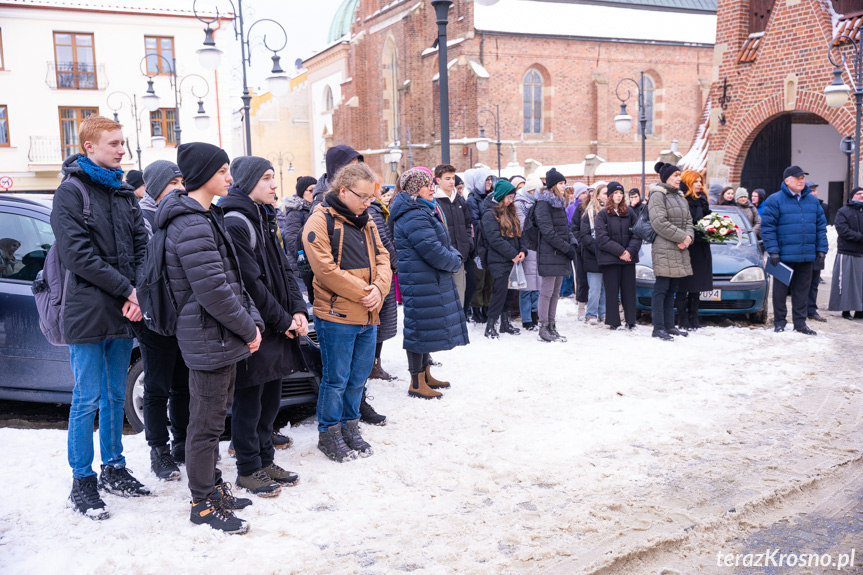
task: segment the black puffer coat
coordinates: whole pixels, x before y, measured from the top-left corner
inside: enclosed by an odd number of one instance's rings
[[[471,232],[471,216],[465,199],[459,194],[454,192],[454,199],[450,199],[445,192],[439,189],[435,194],[435,199],[446,219],[446,223],[452,247],[458,250],[465,262],[473,250],[473,240]]]
[[[587,273],[601,273],[597,257],[598,247],[593,229],[597,215],[594,216],[594,223],[592,227],[591,222],[591,210],[588,208],[582,217],[579,226],[579,246],[584,264],[584,268]]]
[[[599,266],[618,265],[633,265],[638,262],[638,254],[641,247],[642,241],[631,233],[631,228],[636,222],[638,217],[634,210],[628,208],[625,214],[610,213],[603,209],[595,218],[595,239],[597,247],[597,261]],[[631,263],[619,259],[625,250],[631,255]]]
[[[292,272],[298,276],[297,259],[298,251],[302,247],[298,240],[301,231],[310,214],[311,204],[300,197],[295,195],[286,199],[284,203],[284,210],[278,210],[277,219],[284,243],[286,253]]]
[[[380,238],[390,257],[390,265],[393,272],[393,276],[389,292],[384,299],[379,313],[380,317],[380,324],[377,331],[376,342],[383,342],[395,336],[397,332],[398,316],[395,288],[395,274],[398,262],[396,250],[393,239],[393,231],[388,224],[384,209],[378,200],[373,200],[367,210],[377,226]]]
[[[837,211],[834,223],[837,234],[837,250],[839,254],[855,256],[863,256],[863,205],[857,202],[849,202],[848,205],[841,208]]]
[[[297,338],[288,338],[285,334],[292,322],[294,313],[302,313],[308,317],[306,306],[285,254],[280,248],[276,234],[277,225],[274,214],[270,214],[264,207],[256,204],[246,193],[232,187],[228,196],[220,201],[219,206],[226,214],[224,222],[237,253],[243,284],[259,312],[266,328],[262,331],[262,340],[259,350],[237,366],[236,386],[240,388],[253,386],[281,379],[294,372],[305,370],[305,365]],[[227,216],[231,211],[244,215],[252,225],[256,237],[254,252],[251,247],[251,237],[248,223],[239,217]]]
[[[171,290],[177,302],[187,301],[178,312],[177,338],[185,362],[190,369],[212,370],[239,362],[251,355],[247,344],[256,338],[256,324],[263,332],[264,324],[252,301],[242,286],[237,256],[224,227],[224,221],[221,209],[215,205],[206,210],[186,192],[177,191],[162,200],[156,214],[156,224],[167,229],[165,258]]]
[[[713,289],[712,255],[709,241],[700,232],[693,230],[695,235],[693,242],[688,249],[692,271],[692,275],[681,278],[677,289],[681,292],[693,292],[709,291]],[[693,195],[686,196],[693,224],[697,223],[704,217],[712,213],[707,196],[705,194],[696,199]],[[681,190],[686,192],[685,184],[681,183]]]
[[[93,183],[78,164],[79,154],[67,158],[62,167],[63,175],[73,175],[81,181],[88,193],[91,212],[87,225],[84,224],[82,194],[72,182],[63,182],[55,191],[50,219],[55,236],[54,249],[58,249],[60,261],[71,272],[64,310],[64,334],[67,344],[85,344],[117,339],[130,339],[134,337],[129,321],[122,314],[122,308],[132,291],[135,280],[142,271],[145,251],[148,238],[142,215],[131,187],[123,182],[121,189],[112,189]]]
[[[571,249],[570,236],[570,230],[567,220],[563,200],[551,192],[545,190],[535,195],[536,201],[534,213],[536,222],[539,232],[539,240],[537,248],[537,267],[539,276],[543,277],[554,276],[571,276],[573,271],[569,254]]]
[[[482,227],[485,240],[488,245],[487,262],[490,273],[495,278],[509,275],[513,265],[512,259],[516,257],[519,252],[527,253],[527,249],[522,247],[521,236],[506,237],[501,234],[500,224],[495,217],[494,207],[497,203],[494,199],[492,194],[488,194],[483,203]]]

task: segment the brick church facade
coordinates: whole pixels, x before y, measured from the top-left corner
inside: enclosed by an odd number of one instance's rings
[[[605,2],[601,0],[502,0],[497,7],[485,7],[468,0],[455,0],[449,14],[448,41],[451,161],[460,172],[478,163],[497,168],[496,136],[493,113],[499,108],[502,165],[532,159],[546,166],[582,164],[569,175],[587,182],[595,175],[590,167],[602,162],[628,164],[628,175],[640,173],[641,141],[636,122],[628,133],[617,133],[613,120],[621,108],[615,90],[619,80],[646,72],[648,126],[646,152],[648,176],[657,157],[676,140],[685,151],[703,118],[710,91],[714,64],[715,0]],[[364,151],[368,162],[383,174],[395,177],[383,160],[385,149],[397,140],[403,153],[398,172],[409,167],[409,153],[416,165],[436,166],[440,159],[438,71],[437,29],[434,10],[428,0],[345,0],[356,6],[349,33],[345,79],[333,115],[332,135],[326,144],[348,143]],[[634,29],[618,38],[600,32],[599,19],[619,20],[612,28]],[[632,92],[626,111],[637,120],[637,103],[634,84],[624,83],[619,93]],[[475,147],[482,122],[491,144],[483,153]],[[581,11],[597,24],[577,22]],[[640,177],[628,177],[626,185],[638,186]]]

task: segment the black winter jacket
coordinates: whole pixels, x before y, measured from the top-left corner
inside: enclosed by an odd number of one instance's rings
[[[311,204],[297,196],[292,196],[284,202],[284,211],[280,210],[276,216],[284,243],[286,253],[292,272],[296,275],[298,274],[297,261],[298,251],[303,248],[300,239],[300,233],[310,214]]]
[[[297,338],[288,338],[285,334],[291,324],[295,313],[308,314],[302,295],[285,254],[280,248],[276,234],[277,224],[275,216],[256,203],[246,193],[232,187],[227,197],[220,201],[219,206],[226,214],[224,222],[236,250],[244,286],[259,312],[265,327],[260,348],[249,358],[237,366],[236,387],[243,388],[278,380],[297,371],[306,370]],[[252,225],[255,235],[255,250],[251,249],[251,237],[248,224],[242,218],[226,215],[232,212],[242,214]]]
[[[224,227],[224,217],[220,208],[214,204],[208,211],[185,192],[176,191],[162,200],[156,214],[156,223],[167,230],[165,258],[171,291],[178,302],[188,299],[178,312],[177,337],[184,360],[190,369],[210,371],[238,362],[250,356],[247,344],[256,338],[256,326],[263,331],[264,324],[257,310],[242,285],[236,252]]]
[[[589,273],[601,273],[597,257],[598,248],[591,224],[589,211],[585,211],[581,219],[579,227],[579,236],[578,238],[585,271]],[[595,221],[599,214],[594,217],[594,226],[596,225]]]
[[[863,256],[863,206],[850,204],[838,210],[835,217],[834,222],[838,237],[837,240],[837,249],[839,254],[859,256]]]
[[[488,194],[483,204],[482,226],[484,239],[488,245],[487,262],[490,273],[495,278],[509,275],[513,265],[512,259],[520,252],[527,254],[527,249],[522,247],[521,236],[505,237],[501,234],[500,225],[495,216],[493,207],[496,203],[492,194]]]
[[[633,209],[628,208],[626,214],[609,213],[603,209],[595,219],[595,238],[597,246],[597,261],[599,266],[618,265],[633,265],[638,262],[638,255],[642,241],[631,233],[631,228],[636,222],[638,217]],[[626,262],[619,258],[627,250],[631,257],[631,262]]]
[[[473,250],[474,246],[471,230],[471,216],[465,199],[456,192],[454,202],[444,193],[439,191],[435,195],[435,199],[446,219],[447,229],[451,244],[461,255],[463,260],[467,260]]]
[[[93,183],[77,162],[81,154],[77,154],[65,159],[62,169],[64,175],[73,175],[81,181],[88,193],[91,212],[86,227],[84,223],[82,194],[74,184],[65,180],[55,191],[50,219],[55,236],[54,249],[58,249],[60,261],[71,272],[64,310],[64,333],[67,344],[85,344],[117,339],[130,339],[134,337],[130,323],[122,314],[122,308],[133,289],[136,278],[143,270],[144,255],[148,238],[142,215],[131,187],[123,182],[121,189],[112,189]]]
[[[398,305],[395,292],[395,273],[397,269],[398,259],[393,237],[393,230],[388,223],[382,204],[377,200],[373,200],[369,206],[367,211],[374,221],[377,227],[381,241],[389,254],[391,267],[393,274],[390,291],[384,299],[380,311],[380,324],[377,331],[377,342],[383,342],[396,336],[398,327]]]
[[[534,213],[539,233],[539,240],[537,248],[537,265],[538,275],[543,277],[554,276],[572,276],[571,260],[569,254],[572,248],[570,240],[570,228],[567,221],[563,199],[546,190],[535,195],[536,201]]]

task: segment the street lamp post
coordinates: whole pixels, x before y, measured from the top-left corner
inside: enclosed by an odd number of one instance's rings
[[[272,152],[266,157],[272,161],[276,161],[279,167],[280,189],[283,196],[285,193],[283,183],[283,162],[286,158],[289,162],[288,173],[292,175],[295,171],[293,164],[294,156],[289,152],[284,152],[281,151],[277,152]]]
[[[191,94],[198,99],[198,109],[195,118],[195,127],[201,130],[207,129],[209,122],[209,117],[203,107],[203,98],[207,96],[209,91],[209,85],[203,77],[197,74],[190,74],[178,79],[176,68],[176,58],[169,60],[160,54],[154,53],[145,55],[138,66],[142,66],[150,57],[158,57],[170,66],[170,72],[169,81],[174,92],[175,105],[174,109],[175,117],[174,128],[176,145],[181,145],[181,128],[179,111],[182,100],[182,87],[187,79],[196,78],[203,82],[205,91],[202,95],[195,92],[195,86],[191,85]],[[148,87],[145,94],[141,99],[146,108],[151,112],[158,110],[160,105],[160,99],[153,86],[154,78],[159,72],[149,74],[149,61],[146,74]]]
[[[842,74],[848,55],[842,52],[840,62],[834,60],[831,49],[842,40],[846,40],[853,46],[854,84],[855,109],[856,113],[855,124],[855,135],[853,153],[854,158],[853,167],[853,187],[858,187],[860,180],[860,162],[859,155],[861,144],[861,116],[863,116],[863,56],[859,42],[847,35],[841,35],[831,41],[828,47],[828,59],[835,66],[833,82],[825,88],[824,93],[826,102],[830,107],[839,108],[846,103],[851,90],[842,80]]]
[[[630,82],[636,86],[638,99],[638,118],[641,134],[641,197],[644,197],[645,189],[646,185],[645,181],[646,141],[647,136],[646,132],[647,122],[644,97],[645,97],[644,86],[644,72],[640,72],[640,81],[638,82],[631,78],[624,78],[619,81],[614,92],[621,103],[620,113],[614,119],[615,127],[619,133],[623,133],[628,132],[632,124],[632,117],[627,113],[626,104],[632,94],[627,87],[625,98],[620,96],[620,91],[621,85],[625,82]]]
[[[281,67],[278,52],[284,49],[287,43],[287,34],[283,26],[276,21],[268,18],[261,19],[252,23],[246,31],[244,27],[242,7],[242,0],[238,0],[235,8],[232,0],[228,0],[234,13],[237,17],[233,22],[235,38],[239,40],[241,49],[243,80],[243,92],[242,96],[246,139],[246,151],[247,155],[252,155],[251,136],[250,109],[251,96],[248,88],[247,73],[247,64],[251,65],[251,49],[250,40],[252,30],[258,23],[269,22],[276,25],[284,37],[281,47],[274,49],[269,46],[265,34],[263,40],[265,48],[271,51],[273,66],[271,71],[273,75],[267,78],[270,91],[278,97],[290,90],[290,80]],[[222,51],[216,48],[212,30],[209,26],[219,18],[218,7],[215,18],[208,20],[201,17],[194,8],[197,0],[193,0],[193,12],[196,18],[206,24],[205,33],[204,47],[197,51],[201,65],[206,69],[215,70],[220,65]]]
[[[111,106],[112,97],[124,96],[129,100],[134,123],[135,123],[136,147],[137,160],[138,164],[138,169],[142,171],[142,165],[140,139],[140,118],[137,106],[137,95],[130,96],[126,93],[121,91],[115,91],[108,95],[107,100],[108,107],[112,110],[114,122],[120,122],[118,113],[123,105],[122,101],[116,106]]]
[[[450,140],[449,117],[448,84],[447,37],[448,11],[452,4],[452,0],[432,0],[431,4],[435,10],[438,29],[439,75],[441,134],[441,158],[443,164],[450,164]]]
[[[499,112],[499,105],[496,105],[496,113],[486,109],[481,109],[477,114],[477,123],[480,128],[480,138],[477,142],[477,149],[482,152],[488,150],[488,141],[485,135],[485,127],[488,123],[488,119],[484,122],[480,124],[480,115],[486,113],[492,117],[494,122],[494,127],[496,139],[497,155],[498,178],[501,178],[501,142],[500,135]]]

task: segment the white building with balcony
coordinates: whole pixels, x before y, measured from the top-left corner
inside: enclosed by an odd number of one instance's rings
[[[125,170],[142,168],[159,158],[175,161],[177,142],[204,141],[223,147],[232,158],[232,111],[239,106],[239,86],[229,62],[240,62],[239,44],[235,41],[230,14],[222,14],[212,25],[219,48],[226,52],[215,72],[201,67],[196,51],[203,46],[205,24],[194,16],[191,1],[153,0],[6,0],[0,3],[0,193],[11,180],[11,191],[54,191],[59,183],[61,162],[69,155],[80,151],[76,135],[81,120],[92,113],[117,118],[124,127],[128,152],[121,167]],[[198,12],[203,17],[214,20],[215,14]],[[158,100],[148,93],[148,79]]]

